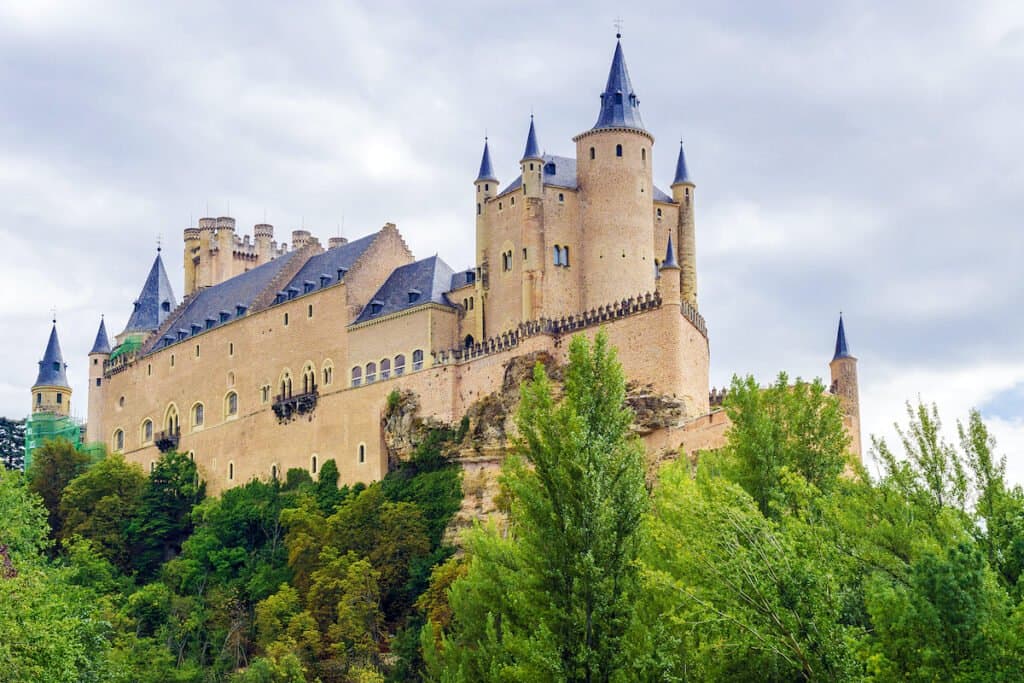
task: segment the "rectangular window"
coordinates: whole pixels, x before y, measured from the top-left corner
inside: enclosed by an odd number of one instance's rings
[[[200,345],[196,343],[195,348],[195,356],[196,358],[200,357]]]
[[[283,321],[285,326],[288,326],[289,322],[289,314],[285,312]]]
[[[313,307],[311,303],[309,306],[308,304],[308,309],[307,313],[309,319],[313,317]]]
[[[234,350],[233,343],[229,343],[229,356],[233,356]]]
[[[59,404],[57,405],[62,404],[62,394],[58,393],[57,392],[56,399],[56,403]]]
[[[96,386],[99,387],[101,386],[101,378],[96,378]]]

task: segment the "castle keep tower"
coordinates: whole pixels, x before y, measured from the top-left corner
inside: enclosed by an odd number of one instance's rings
[[[651,165],[654,137],[644,129],[639,110],[639,101],[631,84],[620,41],[616,46],[597,121],[592,129],[576,136],[577,180],[581,197],[580,214],[583,229],[581,249],[583,274],[582,301],[584,309],[594,308],[654,289],[654,250],[652,213],[653,189]]]
[[[72,391],[68,382],[66,374],[67,365],[64,361],[56,329],[56,322],[54,318],[53,325],[43,357],[39,363],[39,371],[35,382],[31,389],[32,395],[32,414],[45,413],[65,417],[70,414],[70,399]]]
[[[831,392],[837,396],[844,411],[844,425],[851,438],[850,450],[861,461],[862,451],[859,404],[859,389],[857,371],[857,359],[849,352],[842,315],[840,315],[834,357],[830,363],[831,381]]]

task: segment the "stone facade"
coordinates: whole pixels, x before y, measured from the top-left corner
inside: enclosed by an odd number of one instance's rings
[[[326,251],[308,231],[293,231],[291,247],[275,244],[271,225],[255,225],[254,239],[236,237],[233,217],[205,218],[185,230],[184,301],[150,318],[161,321],[136,348],[95,349],[90,356],[89,436],[148,468],[170,447],[192,454],[213,492],[256,478],[280,477],[291,467],[317,470],[328,458],[337,462],[342,484],[380,480],[402,450],[394,416],[388,413],[389,396],[413,397],[419,419],[452,425],[468,414],[480,434],[477,447],[501,453],[508,429],[510,377],[538,358],[555,367],[567,361],[567,336],[606,329],[630,381],[641,435],[653,455],[720,446],[726,425],[709,403],[709,348],[706,325],[697,308],[694,184],[678,170],[671,196],[655,188],[652,175],[654,137],[640,126],[637,111],[615,120],[625,90],[630,107],[637,106],[618,46],[597,126],[576,136],[576,160],[539,154],[532,122],[520,177],[501,190],[486,148],[476,183],[476,265],[456,273],[435,257],[416,262],[394,224],[353,242],[332,238]],[[481,472],[494,453],[466,454]],[[500,424],[488,422],[489,406],[501,408]]]

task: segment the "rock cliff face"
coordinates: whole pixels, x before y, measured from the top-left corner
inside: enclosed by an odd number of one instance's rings
[[[505,515],[499,478],[503,459],[514,448],[516,407],[519,402],[521,385],[530,379],[536,364],[541,362],[558,393],[565,370],[545,351],[511,358],[506,364],[501,389],[474,402],[458,425],[449,425],[419,414],[420,404],[418,397],[412,392],[396,392],[390,396],[382,425],[390,467],[409,459],[418,445],[423,442],[431,431],[444,430],[453,436],[445,445],[445,455],[459,463],[463,470],[463,506],[453,518],[445,534],[447,541],[458,546],[460,534],[477,520],[490,519],[503,528]],[[683,401],[654,393],[650,386],[630,384],[627,388],[627,403],[636,415],[632,430],[639,437],[644,437],[660,429],[680,427],[687,419]],[[648,460],[651,468],[673,454],[651,453]]]

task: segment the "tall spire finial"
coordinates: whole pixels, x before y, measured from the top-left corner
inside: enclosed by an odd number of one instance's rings
[[[56,307],[51,307],[51,315],[52,323],[56,325]]]
[[[852,358],[852,355],[849,350],[848,344],[846,339],[844,322],[842,312],[840,312],[839,322],[836,341],[835,350],[833,361],[843,358]]]
[[[668,240],[665,258],[662,263],[661,268],[678,268],[672,236],[672,232],[670,231],[668,236]]]
[[[683,145],[682,138],[680,140],[679,156],[678,154],[675,176],[672,185],[687,183],[692,184],[688,171]]]
[[[158,233],[157,238],[157,249],[158,255],[162,250],[162,237],[161,233]]]
[[[621,43],[617,40],[605,88],[600,96],[601,106],[598,119],[592,130],[612,128],[626,128],[645,131],[639,111],[639,100],[633,88],[627,68]]]
[[[528,136],[522,160],[533,159],[541,159],[541,154],[537,138],[535,127],[533,114],[531,112],[530,121],[530,125],[528,133]]]
[[[485,134],[485,143],[478,176],[475,182],[488,181],[497,182],[497,178],[494,172],[489,151],[488,137]]]
[[[616,40],[621,39],[621,33],[624,22],[621,17],[617,17],[613,23],[616,29]]]

